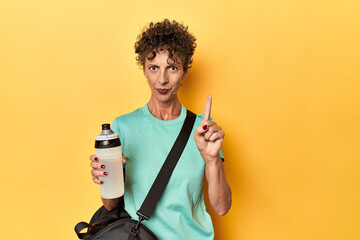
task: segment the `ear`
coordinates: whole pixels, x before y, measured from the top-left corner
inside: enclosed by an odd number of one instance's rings
[[[184,72],[182,78],[183,81],[185,77],[187,73],[187,72]]]
[[[147,76],[145,72],[145,66],[141,67],[143,68],[143,73],[146,78],[147,78]]]

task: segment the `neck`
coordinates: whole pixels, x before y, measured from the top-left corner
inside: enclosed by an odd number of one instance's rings
[[[160,102],[153,98],[150,99],[147,105],[150,112],[153,116],[161,120],[171,120],[175,119],[179,117],[181,113],[181,104],[177,97],[172,100],[174,101],[164,103]]]

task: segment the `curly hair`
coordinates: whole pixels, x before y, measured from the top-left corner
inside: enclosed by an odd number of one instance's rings
[[[196,39],[192,34],[188,32],[188,27],[175,21],[170,22],[168,19],[155,23],[151,22],[147,27],[145,27],[141,34],[138,35],[137,40],[135,44],[135,53],[137,54],[136,58],[138,65],[144,67],[146,58],[152,52],[152,56],[148,57],[148,60],[151,60],[155,58],[158,51],[168,50],[170,59],[176,62],[177,57],[181,57],[182,61],[184,72],[187,72],[188,68],[190,68],[192,63],[192,57],[194,53],[196,46]]]

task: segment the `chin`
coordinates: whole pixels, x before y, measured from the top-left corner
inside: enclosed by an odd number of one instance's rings
[[[175,100],[175,97],[172,95],[160,95],[159,97],[159,95],[155,97],[156,100],[162,103],[170,103]]]
[[[158,101],[162,103],[170,103],[175,99],[171,98],[157,98]]]

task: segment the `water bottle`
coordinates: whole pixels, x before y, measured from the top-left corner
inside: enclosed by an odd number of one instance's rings
[[[120,139],[118,134],[113,132],[110,128],[110,124],[102,124],[102,129],[101,134],[95,137],[95,151],[100,163],[106,166],[104,170],[109,174],[104,177],[99,177],[104,183],[100,185],[101,196],[106,199],[112,199],[120,197],[124,194],[124,181],[123,177],[122,156]]]

